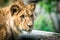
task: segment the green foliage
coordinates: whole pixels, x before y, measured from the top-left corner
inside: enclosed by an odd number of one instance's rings
[[[54,8],[55,10],[56,8],[56,1],[51,0],[43,1],[45,0],[38,2],[38,5],[41,5],[39,6],[43,8],[47,11],[45,12],[51,13],[51,11],[54,11],[55,12]]]
[[[44,30],[44,31],[51,31],[51,32],[55,32],[54,25],[52,20],[49,14],[51,14],[53,12],[53,13],[56,13],[56,2],[57,0],[54,1],[54,0],[47,0],[47,1],[44,1],[44,0],[41,1],[40,2],[38,2],[38,5],[42,8],[44,9],[44,13],[43,14],[42,13],[36,18],[36,20],[34,21],[34,28],[35,30]],[[41,14],[42,14],[42,15]],[[44,15],[43,15],[44,14]],[[47,15],[47,16],[46,16]]]
[[[41,15],[34,21],[34,29],[37,30],[41,30],[54,32],[55,29],[53,27],[52,19],[51,21],[48,16],[48,19],[47,16]]]

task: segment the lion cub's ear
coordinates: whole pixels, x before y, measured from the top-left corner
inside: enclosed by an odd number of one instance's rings
[[[36,6],[33,2],[32,4],[28,5],[27,8],[33,11],[34,11]]]
[[[10,13],[11,11],[12,16],[21,9],[20,8],[18,5],[12,5],[10,9]]]

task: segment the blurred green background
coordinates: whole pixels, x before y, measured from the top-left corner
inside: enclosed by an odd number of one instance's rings
[[[56,4],[57,0],[44,0],[40,1],[36,4],[39,5],[41,8],[40,12],[41,10],[39,17],[38,15],[34,22],[34,29],[36,29],[46,31],[55,32],[56,31],[53,19],[52,20],[51,14],[56,14]]]

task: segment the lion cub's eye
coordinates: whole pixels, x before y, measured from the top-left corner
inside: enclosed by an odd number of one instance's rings
[[[23,16],[19,16],[22,18],[24,18],[24,15],[21,15]]]
[[[33,17],[33,15],[29,16],[32,17]]]

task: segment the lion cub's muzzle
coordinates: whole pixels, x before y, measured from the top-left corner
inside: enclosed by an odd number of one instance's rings
[[[24,31],[31,32],[33,28],[33,25],[27,25],[29,29],[28,30],[24,29]]]
[[[33,25],[26,25],[30,28],[29,29],[28,31],[32,31],[33,27]]]

